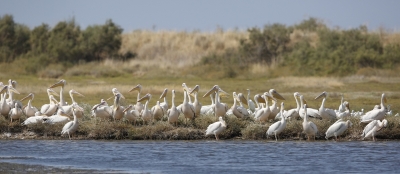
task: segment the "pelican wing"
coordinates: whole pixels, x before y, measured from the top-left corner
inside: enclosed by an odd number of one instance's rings
[[[61,134],[67,133],[66,132],[70,129],[71,129],[73,125],[73,121],[69,121],[69,122],[65,124],[62,130]]]
[[[209,135],[213,134],[213,133],[221,127],[222,127],[222,123],[219,121],[214,123],[213,123],[208,126],[206,132],[206,136]]]

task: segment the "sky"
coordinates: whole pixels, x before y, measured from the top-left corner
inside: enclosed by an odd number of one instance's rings
[[[268,24],[278,23],[288,25],[293,25],[312,17],[323,20],[326,25],[332,28],[350,29],[365,25],[371,30],[376,30],[381,27],[393,31],[399,31],[400,27],[400,1],[396,0],[334,0],[330,1],[322,0],[225,0],[104,0],[0,0],[0,16],[7,14],[12,15],[16,23],[24,24],[32,29],[44,23],[52,27],[59,22],[74,19],[80,27],[84,29],[91,25],[103,25],[108,18],[124,29],[124,33],[136,30],[165,30],[188,31],[198,30],[203,31],[215,31],[218,27],[227,30],[234,29],[245,30],[252,27],[262,27]]]

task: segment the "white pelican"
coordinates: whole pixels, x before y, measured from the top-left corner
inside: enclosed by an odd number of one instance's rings
[[[303,122],[303,130],[306,135],[307,135],[309,141],[310,139],[310,138],[312,135],[315,141],[315,137],[318,131],[317,127],[312,121],[308,121],[307,106],[308,105],[304,104],[304,112],[305,114]]]
[[[199,84],[198,86],[197,84],[189,93],[189,95],[193,93],[194,93],[194,100],[193,105],[195,112],[195,117],[199,117],[201,112],[202,106],[202,105],[198,99],[198,92],[200,88]]]
[[[174,125],[176,126],[180,113],[178,110],[175,105],[175,90],[172,90],[172,105],[170,109],[168,109],[167,114],[168,118],[168,122],[172,124],[176,124]]]
[[[300,104],[297,98],[300,94],[297,92],[296,91],[293,95],[295,99],[296,103],[296,108],[291,109],[283,112],[283,116],[287,119],[288,118],[292,119],[290,118],[298,119],[300,117],[299,112],[300,108]],[[280,118],[282,114],[277,114],[276,118]]]
[[[146,100],[146,102],[143,109],[142,108],[142,112],[140,114],[142,118],[145,123],[149,123],[148,122],[153,120],[153,116],[151,111],[152,110],[148,109],[147,110],[148,104],[151,98],[151,94],[147,93],[149,94],[147,94],[137,101],[137,102],[141,102],[145,100]]]
[[[311,108],[307,108],[307,113],[309,117],[317,118],[321,118],[321,117],[318,112],[320,112],[316,109]],[[304,96],[300,94],[300,97],[299,95],[301,106],[304,106],[302,105],[307,104],[305,98],[304,100]],[[299,116],[304,119],[305,112],[303,107],[301,107],[299,111]]]
[[[139,83],[138,85],[131,89],[129,92],[137,90],[135,91],[138,91],[137,98],[137,102],[134,106],[134,109],[138,111],[140,113],[141,113],[144,107],[144,105],[140,102],[139,101],[140,98],[141,100],[140,96],[142,89],[142,87]]]
[[[269,116],[269,120],[274,119],[279,112],[280,111],[278,105],[277,107],[277,103],[278,99],[283,100],[285,100],[285,98],[280,95],[275,89],[271,89],[270,88],[269,93],[273,99],[272,102],[274,103],[270,106],[270,110],[271,112]]]
[[[27,105],[23,107],[22,112],[23,110],[24,115],[28,117],[35,116],[35,113],[39,111],[38,110],[36,107],[32,106],[32,103],[31,103],[34,98],[34,94],[32,93],[29,94],[25,97],[22,99],[21,98],[21,102],[27,100],[25,99],[29,99]]]
[[[21,124],[22,126],[27,125],[36,124],[40,122],[43,122],[43,118],[48,116],[42,115],[38,110],[35,114],[35,116],[32,116],[28,118],[22,123]]]
[[[216,93],[215,95],[215,99],[214,112],[217,119],[220,116],[225,116],[228,109],[226,105],[220,102],[220,98],[219,93],[220,91],[224,91],[217,85],[213,85],[215,86],[207,92],[203,97],[209,96],[212,93]]]
[[[322,117],[320,118],[331,120],[336,120],[337,118],[336,112],[332,109],[328,108],[325,108],[325,101],[327,96],[327,92],[325,91],[320,94],[320,95],[315,98],[315,100],[322,98],[323,98],[322,101],[321,105],[318,111],[318,114]]]
[[[255,104],[250,98],[250,89],[247,89],[248,94],[247,95],[247,101],[249,109],[253,114],[255,111]]]
[[[239,101],[240,100],[236,93],[237,92],[233,92],[233,97],[234,103],[231,108],[232,114],[236,116],[238,118],[245,118],[249,116],[249,114],[246,108],[237,105],[237,101]]]
[[[262,96],[263,95],[257,94],[254,96],[254,101],[256,104],[256,105],[255,109],[253,113],[255,114],[258,110],[262,108],[261,103],[260,105],[260,100],[262,100],[262,102],[266,102],[265,101]]]
[[[263,122],[268,121],[270,113],[271,113],[270,109],[268,105],[268,101],[269,99],[273,99],[268,92],[265,92],[262,97],[264,100],[265,104],[263,108],[262,108],[257,111],[256,112],[254,116],[255,121],[258,121]],[[260,100],[257,102],[261,102]]]
[[[338,138],[336,138],[344,133],[344,131],[345,131],[352,126],[351,120],[343,121],[340,119],[338,120],[328,128],[325,134],[327,135],[324,137],[328,140],[330,137],[334,136],[336,141],[338,140]]]
[[[380,109],[375,109],[368,112],[365,115],[361,116],[361,122],[364,123],[368,123],[374,120],[381,120],[385,117],[386,113],[385,109],[384,104],[386,101],[387,100],[385,95],[383,92],[381,99],[381,105]]]
[[[372,137],[373,141],[376,141],[375,137],[383,127],[386,127],[388,122],[387,121],[386,119],[383,119],[383,121],[378,120],[374,120],[369,123],[364,129],[361,136],[363,137],[363,141],[366,138]]]
[[[213,123],[208,126],[206,131],[205,136],[211,135],[214,134],[217,141],[218,139],[219,141],[219,134],[225,130],[227,125],[226,124],[226,123],[220,115],[219,120],[219,121]]]
[[[285,117],[281,117],[281,121],[278,121],[271,125],[268,129],[266,133],[267,135],[267,137],[271,135],[275,135],[276,142],[278,138],[277,138],[280,133],[286,128],[286,119]],[[280,111],[281,115],[283,115],[284,105],[284,104],[282,101]]]
[[[62,136],[66,134],[68,134],[70,141],[71,139],[71,134],[72,134],[78,129],[79,125],[78,119],[75,113],[78,108],[76,106],[78,105],[74,105],[74,108],[72,109],[73,117],[74,118],[73,121],[70,121],[64,125],[63,129],[62,127],[61,136]],[[83,112],[83,110],[79,110],[82,112]]]
[[[41,107],[40,112],[45,115],[50,116],[54,114],[57,110],[58,107],[54,101],[55,99],[53,95],[58,96],[58,94],[51,89],[49,88],[48,87],[47,92],[49,99],[49,104],[45,104]]]
[[[106,101],[106,100],[103,99],[102,98],[100,103],[93,106],[91,110],[92,114],[93,117],[98,118],[105,120],[112,118],[112,111],[111,107],[109,107]]]
[[[0,93],[2,94],[3,98],[1,101],[0,107],[1,109],[1,115],[6,116],[8,116],[9,112],[10,112],[11,108],[15,107],[15,105],[12,98],[13,93],[21,94],[18,91],[10,85],[6,85],[1,89]],[[9,96],[9,99],[7,99],[5,97],[7,93]],[[18,104],[18,106],[21,105],[17,102],[14,102]],[[8,101],[10,98],[11,102],[8,102]]]
[[[74,99],[73,95],[76,94],[83,97],[85,96],[83,95],[82,94],[78,92],[73,89],[72,88],[69,92],[70,98],[71,96],[72,103],[70,105],[66,105],[62,106],[63,109],[66,114],[70,116],[73,116],[72,109],[73,111],[73,105],[76,105],[75,107],[79,107],[81,106],[76,106],[78,105],[76,101]],[[75,111],[75,116],[76,114],[77,118],[82,118],[83,116],[83,108],[79,108],[81,109]]]
[[[342,93],[341,95],[341,102],[339,106],[338,111],[339,113],[344,112],[346,107],[344,103],[344,97]]]
[[[18,103],[15,103],[13,108],[10,110],[8,115],[12,123],[13,120],[17,120],[20,121],[20,118],[23,113],[22,114],[22,110],[19,106]]]
[[[181,113],[184,115],[185,119],[185,124],[187,124],[187,120],[190,119],[194,119],[195,117],[195,111],[193,105],[191,105],[188,101],[188,93],[187,89],[184,88],[184,98],[181,109]]]
[[[164,112],[164,114],[163,114],[164,116],[169,108],[168,102],[166,98],[167,92],[168,94],[168,90],[166,87],[160,97],[160,99],[163,99],[164,101],[165,102],[161,102],[160,105],[162,108]]]
[[[134,110],[134,107],[131,103],[127,108],[122,111],[125,113],[125,118],[128,122],[132,123],[132,121],[135,126],[136,124],[136,120],[140,117],[140,113],[138,111]]]
[[[213,109],[215,105],[215,100],[214,102],[215,97],[215,93],[212,93],[209,95],[211,99],[211,104],[209,105],[205,105],[201,107],[200,114],[207,115],[214,115],[213,111],[214,113]]]
[[[7,102],[10,106],[12,108],[14,107],[15,103],[18,103],[18,107],[21,108],[23,107],[22,103],[20,101],[16,100],[15,101],[13,97],[14,95],[13,96],[14,93],[21,94],[16,90],[17,82],[14,80],[9,79],[9,83],[7,93],[8,91],[9,99],[8,97]]]
[[[124,114],[123,110],[125,109],[124,107],[120,105],[120,101],[123,96],[120,93],[116,92],[115,95],[114,101],[114,105],[112,106],[113,112],[112,111],[112,116],[114,120],[121,120],[123,118]]]
[[[345,106],[345,110],[342,112],[338,112],[336,113],[337,119],[341,119],[346,117],[350,117],[351,115],[350,110],[349,106],[350,107],[348,102],[346,101],[344,101],[343,104]]]
[[[160,106],[160,102],[158,101],[157,100],[155,107],[154,105],[151,109],[153,117],[156,121],[157,121],[161,120],[164,116],[164,112],[163,107]]]
[[[57,111],[57,113],[58,114],[47,117],[43,117],[43,123],[50,124],[58,124],[65,123],[69,121],[70,121],[70,119],[67,114],[66,115],[64,111],[63,111],[61,107],[59,107]]]
[[[54,84],[49,87],[50,89],[53,88],[60,86],[61,86],[60,93],[59,98],[60,96],[60,100],[59,102],[61,106],[65,106],[68,104],[65,101],[63,94],[64,88],[64,87],[66,84],[66,80],[62,79],[60,81]]]

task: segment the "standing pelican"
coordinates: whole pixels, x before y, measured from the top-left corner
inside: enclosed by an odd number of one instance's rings
[[[315,137],[318,131],[317,127],[313,122],[309,121],[308,122],[307,106],[308,105],[304,104],[304,114],[305,112],[303,123],[303,129],[304,133],[307,135],[309,142],[312,135],[315,141]]]
[[[21,105],[17,102],[14,103],[12,97],[13,93],[21,94],[11,85],[6,85],[1,89],[0,94],[2,94],[3,98],[1,101],[0,105],[1,111],[1,115],[6,116],[8,116],[9,113],[12,108],[15,107],[15,103],[17,103],[19,107]],[[5,98],[6,94],[10,95],[9,96],[9,99],[8,99]],[[10,99],[11,102],[9,102],[7,101]]]
[[[59,98],[60,96],[60,102],[59,100],[60,106],[66,106],[67,104],[64,99],[63,93],[64,89],[65,84],[66,86],[66,80],[62,79],[60,81],[50,86],[49,88],[54,88],[60,86],[61,86],[60,93]]]
[[[343,119],[341,118],[349,117],[351,116],[349,103],[346,101],[344,101],[343,104],[345,106],[345,110],[342,112],[336,112],[336,115],[338,119]]]
[[[12,123],[13,120],[17,120],[20,121],[20,118],[23,113],[22,114],[22,110],[19,106],[18,103],[15,103],[13,108],[10,110],[8,115]]]
[[[83,97],[85,96],[83,95],[82,94],[78,92],[73,89],[72,88],[69,92],[70,98],[71,96],[72,103],[70,105],[66,105],[62,106],[63,109],[67,115],[73,116],[72,109],[73,111],[73,105],[77,105],[77,103],[74,99],[73,95],[76,94]],[[77,118],[82,118],[83,116],[83,108],[80,109],[76,111],[75,112],[75,116],[76,114]],[[81,107],[79,106],[74,106],[77,107]]]
[[[26,100],[29,99],[27,105],[23,107],[23,108],[22,112],[23,110],[24,115],[28,117],[35,116],[35,113],[39,111],[38,110],[36,107],[32,106],[32,104],[31,103],[34,98],[34,94],[32,93],[31,93],[29,94],[25,97],[22,100],[21,98],[21,102]]]
[[[255,121],[257,121],[264,122],[268,120],[270,113],[271,113],[270,108],[268,105],[268,101],[270,97],[272,100],[272,98],[268,92],[266,92],[262,95],[262,99],[263,98],[265,103],[264,107],[260,109],[255,113],[254,117]],[[259,100],[259,102],[263,102],[261,101]]]
[[[78,129],[79,125],[78,119],[75,113],[76,107],[78,105],[73,105],[75,106],[72,110],[74,120],[69,122],[65,124],[61,132],[61,136],[62,135],[68,134],[70,141],[71,139],[71,134],[72,134]],[[82,110],[81,110],[82,112],[84,111]]]
[[[159,101],[157,101],[155,107],[154,105],[151,109],[153,117],[156,121],[158,121],[162,119],[164,115],[164,111],[162,106],[161,106]]]
[[[47,92],[49,99],[49,104],[45,104],[41,107],[40,112],[45,115],[50,116],[54,114],[55,113],[56,113],[58,107],[54,101],[55,99],[53,95],[58,96],[58,94],[51,89],[49,88],[48,87]]]
[[[168,118],[168,122],[172,124],[176,124],[174,125],[176,126],[180,113],[178,110],[175,105],[175,90],[172,90],[172,105],[170,109],[168,109],[167,114]]]
[[[247,93],[248,91],[247,96],[247,101],[249,109],[253,114],[255,111],[255,104],[250,98],[250,89],[247,89]]]
[[[14,80],[9,79],[9,83],[7,92],[9,96],[9,99],[8,97],[7,102],[10,106],[12,108],[14,107],[15,103],[18,103],[18,107],[21,108],[23,107],[22,103],[20,101],[16,100],[14,100],[14,93],[21,94],[16,90],[17,84],[18,83]]]
[[[217,119],[220,116],[225,116],[228,109],[227,108],[224,104],[220,102],[220,98],[219,93],[221,91],[225,92],[217,85],[213,85],[215,86],[207,92],[203,97],[205,97],[211,95],[211,93],[215,93],[215,101],[214,112]]]
[[[338,112],[340,113],[345,112],[345,109],[346,107],[344,103],[344,97],[342,93],[341,96],[341,104],[339,105]]]
[[[316,109],[311,108],[307,108],[307,113],[309,117],[317,118],[321,118],[321,117],[318,112],[320,112]],[[304,119],[305,113],[304,109],[305,108],[301,107],[299,111],[299,116]],[[306,105],[306,100],[305,100],[303,95],[301,95],[299,96],[300,100],[301,106],[304,106],[305,103]]]
[[[376,139],[375,137],[383,127],[386,127],[388,123],[386,119],[383,119],[383,121],[378,120],[374,120],[372,121],[365,127],[361,136],[363,137],[363,141],[366,138],[372,137],[373,141],[376,141]]]
[[[168,94],[168,90],[169,89],[165,88],[159,99],[163,99],[164,101],[160,103],[160,105],[162,108],[164,112],[164,114],[163,114],[164,116],[169,108],[168,102],[166,98],[167,92]]]
[[[189,89],[184,88],[184,101],[183,101],[181,109],[181,114],[182,112],[185,118],[185,124],[187,124],[187,120],[190,119],[194,119],[195,117],[195,111],[193,105],[190,104],[188,100],[188,92],[187,90]]]
[[[190,96],[193,92],[194,94],[194,100],[193,105],[195,112],[195,117],[196,117],[200,116],[202,105],[198,99],[198,92],[200,88],[199,84],[198,86],[197,84],[189,93]]]
[[[142,112],[140,114],[142,118],[145,123],[149,123],[148,122],[153,120],[153,116],[151,111],[152,110],[148,109],[147,110],[148,104],[151,98],[151,94],[147,93],[149,94],[147,94],[137,101],[137,102],[141,102],[145,100],[146,100],[146,102],[143,109],[142,108]]]
[[[285,111],[284,110],[283,115],[285,118],[289,118],[292,119],[290,118],[298,119],[300,117],[299,112],[300,108],[300,104],[297,98],[300,94],[297,92],[296,91],[293,95],[295,99],[296,103],[296,108],[291,109],[287,111]],[[280,114],[278,114],[277,117],[282,115]]]
[[[387,99],[386,98],[385,94],[383,92],[381,99],[381,105],[380,109],[375,109],[368,112],[365,115],[361,116],[361,122],[364,123],[368,123],[374,120],[382,120],[385,116],[386,114],[385,105],[384,105]]]
[[[122,97],[123,96],[119,93],[115,93],[114,104],[112,107],[113,111],[112,114],[113,112],[112,116],[114,120],[121,120],[123,118],[124,114],[123,110],[125,109],[124,107],[120,105],[120,101]]]
[[[237,106],[237,101],[239,101],[240,100],[236,93],[237,92],[233,92],[233,95],[234,103],[231,108],[231,110],[233,114],[234,115],[238,118],[245,118],[249,116],[249,114],[246,108],[245,108],[241,106]]]
[[[136,91],[134,90],[138,91],[137,98],[137,102],[134,106],[134,109],[140,113],[141,113],[144,107],[144,105],[140,102],[139,101],[140,98],[141,100],[140,96],[142,89],[142,88],[141,84],[138,84],[138,85],[132,88],[129,92]]]
[[[206,131],[205,136],[207,136],[213,134],[215,135],[216,140],[219,140],[219,134],[223,132],[226,128],[226,123],[220,115],[219,120],[219,121],[213,123],[208,126]]]
[[[330,137],[334,136],[336,141],[338,140],[338,138],[336,138],[344,133],[344,131],[345,131],[352,126],[351,120],[343,121],[340,119],[335,122],[335,123],[330,126],[326,132],[326,134],[325,138],[328,140]]]
[[[281,117],[281,121],[276,122],[270,126],[266,133],[267,135],[267,137],[274,134],[275,136],[276,142],[278,138],[277,138],[280,133],[286,128],[286,119],[285,117]],[[284,105],[284,104],[282,101],[280,111],[281,115],[283,115]]]
[[[314,99],[316,100],[320,98],[324,98],[322,99],[322,103],[318,111],[318,114],[322,117],[320,118],[331,120],[336,120],[337,118],[336,112],[332,109],[327,108],[323,107],[325,106],[325,101],[327,96],[327,92],[325,91],[323,92],[318,96]]]
[[[272,102],[273,103],[270,107],[269,105],[271,113],[270,114],[268,119],[270,120],[275,118],[276,116],[279,112],[279,106],[278,108],[277,103],[278,99],[283,100],[285,100],[285,98],[280,95],[275,89],[271,89],[270,88],[269,93],[273,99]]]
[[[136,124],[137,117],[138,118],[140,117],[140,113],[137,111],[132,108],[134,108],[132,104],[130,105],[123,111],[125,114],[125,119],[129,122],[131,123],[132,121],[135,126]]]

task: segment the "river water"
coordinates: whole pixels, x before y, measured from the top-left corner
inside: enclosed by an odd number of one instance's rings
[[[241,140],[213,141],[114,141],[80,140],[0,140],[0,161],[15,163],[40,165],[81,169],[114,170],[129,173],[244,173],[248,172],[255,173],[400,173],[400,141],[383,141],[379,142],[361,141],[340,142],[330,141],[318,141],[314,142],[300,141],[245,141]]]

